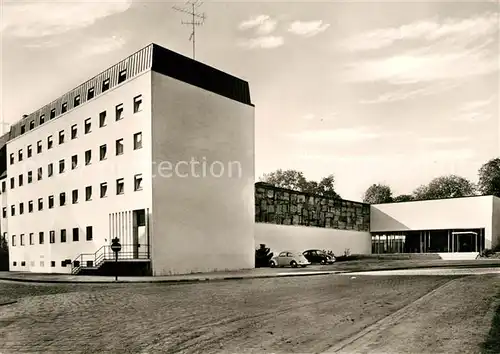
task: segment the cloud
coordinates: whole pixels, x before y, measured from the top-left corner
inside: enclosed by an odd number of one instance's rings
[[[441,136],[439,137],[424,137],[420,138],[420,141],[427,143],[439,144],[446,143],[462,142],[469,141],[471,137],[449,137]]]
[[[81,0],[73,2],[67,1],[62,1],[19,3],[7,3],[3,4],[3,22],[1,25],[2,36],[9,36],[21,38],[36,38],[54,35],[58,35],[73,30],[83,28],[90,26],[99,20],[109,16],[127,11],[132,5],[132,1],[123,1],[89,2]]]
[[[268,15],[258,15],[240,23],[238,28],[241,30],[256,29],[257,34],[262,35],[266,35],[272,33],[276,29],[278,21],[274,20]]]
[[[288,31],[297,35],[307,37],[311,37],[316,35],[327,30],[330,26],[330,24],[323,24],[322,19],[317,21],[312,21],[306,22],[300,21],[296,21],[290,24]]]
[[[371,131],[365,128],[340,128],[342,129],[318,130],[308,130],[298,133],[287,134],[288,136],[294,139],[304,142],[351,142],[370,140],[378,138],[382,135]]]
[[[121,48],[126,44],[126,40],[123,38],[115,36],[105,38],[95,38],[82,45],[81,54],[83,56],[90,56],[102,54],[110,52],[117,50]]]
[[[316,116],[314,114],[310,113],[305,115],[304,114],[303,119],[307,120],[311,120],[315,118]]]
[[[492,118],[495,111],[495,108],[493,108],[493,104],[497,98],[495,95],[493,95],[486,99],[467,102],[461,105],[458,110],[458,113],[451,118],[452,121],[469,122],[483,122],[488,120]],[[496,108],[496,111],[498,115],[498,108]]]
[[[239,44],[241,46],[248,49],[270,49],[279,47],[284,44],[284,38],[280,36],[264,36],[241,41]]]

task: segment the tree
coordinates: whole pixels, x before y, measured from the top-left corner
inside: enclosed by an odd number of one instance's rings
[[[389,186],[381,184],[372,184],[366,191],[363,198],[363,202],[371,204],[389,203],[393,201],[392,192]]]
[[[414,200],[412,195],[403,194],[398,196],[397,196],[393,198],[393,202],[406,202]]]
[[[500,158],[496,158],[492,159],[483,165],[479,170],[479,178],[478,189],[482,195],[492,195],[500,197]]]
[[[262,267],[266,267],[270,266],[270,261],[273,257],[273,253],[269,251],[271,250],[270,249],[265,247],[265,244],[260,244],[260,248],[256,249],[255,252],[255,267],[257,268]]]
[[[318,194],[328,197],[340,199],[340,196],[336,193],[334,189],[334,185],[335,179],[333,174],[328,175],[330,176],[325,177],[318,183],[317,190]]]
[[[471,196],[475,195],[476,190],[474,184],[465,178],[455,175],[448,175],[435,178],[427,185],[423,185],[417,188],[413,193],[414,199],[421,200],[439,199],[463,197]]]
[[[334,191],[334,184],[335,180],[333,174],[323,178],[319,182],[312,180],[307,181],[302,172],[294,170],[284,170],[278,169],[277,171],[265,174],[260,178],[260,181],[282,188],[290,189],[302,192],[316,194],[332,198],[342,198]]]

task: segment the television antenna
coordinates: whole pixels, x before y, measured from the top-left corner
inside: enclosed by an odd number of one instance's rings
[[[189,39],[192,43],[193,59],[195,59],[195,53],[196,31],[196,26],[200,26],[204,24],[205,17],[205,13],[200,13],[196,10],[204,3],[199,0],[188,0],[185,8],[180,8],[176,6],[173,7],[174,10],[188,14],[191,18],[190,22],[181,21],[181,24],[188,25],[192,26],[192,32]]]

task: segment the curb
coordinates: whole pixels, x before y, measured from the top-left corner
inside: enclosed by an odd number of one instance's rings
[[[352,273],[384,271],[392,271],[418,269],[424,269],[439,268],[443,269],[458,268],[478,268],[476,269],[485,268],[500,268],[500,263],[496,263],[494,264],[474,264],[468,265],[464,264],[452,265],[439,265],[417,266],[403,267],[381,268],[377,269],[355,270],[345,270],[341,273]]]

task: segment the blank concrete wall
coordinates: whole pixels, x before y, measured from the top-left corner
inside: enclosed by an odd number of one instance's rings
[[[500,198],[496,197],[492,197],[493,199],[492,225],[491,249],[492,248],[496,248],[494,247],[500,246]]]
[[[336,255],[340,255],[344,253],[345,249],[349,249],[351,254],[371,254],[371,237],[369,232],[352,231],[300,226],[278,225],[262,223],[256,223],[255,228],[255,245],[264,244],[274,252],[280,252],[284,250],[292,250],[303,251],[307,249],[323,249],[332,250]]]

